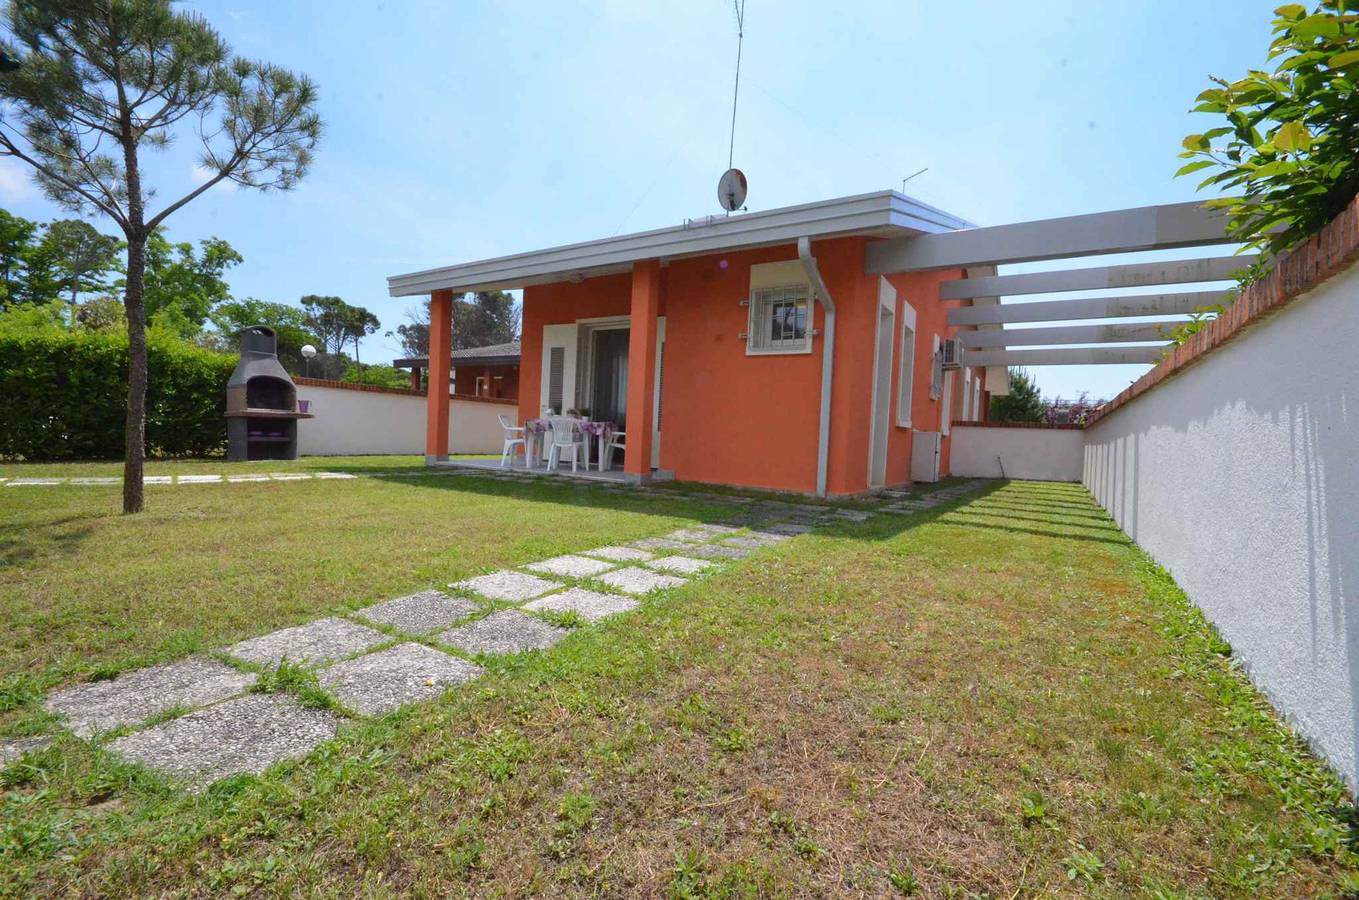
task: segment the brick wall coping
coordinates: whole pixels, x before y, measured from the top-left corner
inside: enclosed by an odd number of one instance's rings
[[[1060,430],[1082,430],[1085,426],[1074,423],[1020,422],[980,421],[962,421],[956,420],[952,422],[952,427],[1008,428]]]
[[[323,388],[418,397],[424,398],[427,393],[407,388],[402,388],[338,381],[300,376],[292,376],[296,385]],[[469,395],[450,394],[450,400],[454,400],[497,405],[518,406],[517,399],[481,397]]]
[[[1170,352],[1161,362],[1117,396],[1091,414],[1087,422],[1088,427],[1197,362],[1238,336],[1241,332],[1283,308],[1301,296],[1351,267],[1359,258],[1359,197],[1355,197],[1340,215],[1302,244],[1278,259],[1272,271],[1260,281],[1248,286],[1225,312]]]

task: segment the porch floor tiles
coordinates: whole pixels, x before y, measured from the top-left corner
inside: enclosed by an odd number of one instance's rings
[[[358,610],[355,614],[369,621],[390,626],[409,634],[421,634],[447,627],[475,613],[479,607],[468,599],[451,597],[439,591],[429,590],[383,602]]]
[[[405,643],[391,648],[342,662],[321,671],[318,676],[321,684],[343,704],[362,715],[373,716],[381,715],[405,704],[433,699],[448,688],[477,678],[485,671],[480,667],[421,644]]]
[[[300,756],[336,734],[339,720],[328,711],[305,708],[283,695],[253,694],[219,704],[111,742],[108,749],[125,758],[159,770],[202,787],[221,778],[242,773],[258,773],[277,761]]]
[[[569,630],[553,626],[517,610],[503,610],[476,621],[436,635],[436,640],[472,654],[482,653],[496,655],[546,649],[554,645],[569,634]]]
[[[632,547],[616,546],[607,546],[605,547],[581,552],[586,555],[613,561],[643,561],[651,559],[654,555],[646,551]]]
[[[612,588],[629,594],[640,595],[655,591],[684,585],[686,580],[677,576],[660,574],[636,567],[626,567],[598,576],[596,580]]]
[[[315,665],[363,651],[391,639],[386,634],[371,628],[341,619],[332,617],[277,631],[241,642],[228,648],[227,653],[239,659],[265,666],[275,666],[285,658],[293,662]]]
[[[524,608],[531,611],[564,613],[573,611],[584,621],[592,623],[611,615],[632,610],[639,606],[638,601],[630,598],[578,588],[572,588],[567,591],[539,599],[527,604]]]
[[[681,575],[692,575],[697,574],[716,565],[712,561],[684,556],[668,556],[649,561],[646,565],[650,567]]]
[[[583,578],[599,574],[613,568],[612,563],[577,555],[563,555],[527,565],[523,567],[536,572],[576,578]]]
[[[510,570],[501,570],[450,584],[451,588],[474,592],[491,599],[518,602],[532,599],[560,587],[559,583],[523,573]]]
[[[432,467],[478,470],[512,476],[528,478],[537,477],[566,477],[598,482],[625,484],[626,478],[622,469],[608,469],[602,472],[598,471],[592,467],[588,470],[582,465],[576,472],[572,472],[569,463],[559,467],[557,471],[548,471],[544,463],[530,469],[524,467],[522,460],[504,468],[500,467],[500,460],[496,459],[474,459],[441,461],[434,463]]]
[[[156,714],[178,707],[199,707],[228,698],[244,691],[255,682],[257,675],[241,672],[215,660],[194,657],[180,661],[129,672],[113,680],[82,684],[50,695],[45,704],[47,711],[66,716],[73,733],[87,738],[98,732],[139,723]]]

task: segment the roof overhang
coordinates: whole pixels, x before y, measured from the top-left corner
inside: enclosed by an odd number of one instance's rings
[[[473,368],[487,366],[516,366],[520,364],[521,358],[520,354],[507,355],[472,357],[462,357],[452,356],[451,363],[452,368]],[[406,368],[429,369],[429,357],[414,357],[393,360],[392,364],[393,368]]]
[[[851,236],[905,237],[974,227],[968,222],[894,191],[884,191],[740,215],[710,217],[673,227],[392,276],[387,280],[391,297],[428,294],[436,290],[450,290],[455,293],[508,289],[629,271],[634,262],[649,259],[671,260],[714,253],[795,242],[799,237],[820,238]]]

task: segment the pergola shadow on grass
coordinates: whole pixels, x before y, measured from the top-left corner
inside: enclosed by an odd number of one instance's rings
[[[550,651],[506,659],[469,689],[346,728],[306,758],[188,796],[94,748],[66,739],[5,774],[0,834],[17,835],[0,870],[0,890],[17,893],[346,892],[477,895],[876,896],[915,889],[926,895],[1031,896],[1077,892],[1179,896],[1300,896],[1347,890],[1357,872],[1344,788],[1288,732],[1225,654],[1225,648],[1170,580],[1106,523],[1080,486],[1005,482],[910,515],[837,522],[779,544],[574,634]],[[320,524],[329,590],[338,592],[363,574],[348,558],[403,524],[407,555],[418,558],[445,529],[471,551],[427,571],[465,574],[525,560],[683,521],[675,512],[719,521],[729,511],[688,500],[619,500],[580,489],[434,476],[326,486],[303,482],[249,489],[345,506]],[[165,522],[209,528],[225,499],[167,513]],[[473,526],[473,516],[496,514],[504,497],[508,514],[495,524],[527,532],[511,541]],[[556,534],[581,509],[592,534]],[[1007,509],[1025,517],[1022,528],[992,527]],[[347,520],[361,522],[357,536],[330,532]],[[427,569],[415,568],[390,583],[406,586]]]

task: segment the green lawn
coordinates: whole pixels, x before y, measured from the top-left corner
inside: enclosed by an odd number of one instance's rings
[[[836,525],[779,545],[569,637],[550,652],[498,665],[474,684],[376,721],[354,721],[308,758],[192,796],[71,737],[0,773],[0,891],[21,894],[249,893],[698,896],[830,895],[1037,896],[1067,893],[1179,897],[1338,895],[1357,886],[1349,797],[1285,730],[1166,575],[1148,563],[1079,487],[1012,482],[925,514]],[[8,626],[0,637],[0,730],[12,736],[50,727],[39,707],[42,690],[193,652],[509,564],[665,532],[685,522],[720,520],[729,510],[679,498],[647,501],[580,486],[435,476],[182,487],[150,491],[147,514],[119,516],[117,487],[0,488],[0,609]],[[301,465],[339,471],[340,460],[302,461]]]

